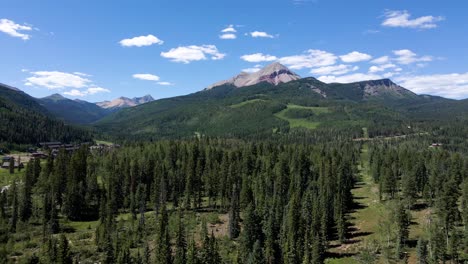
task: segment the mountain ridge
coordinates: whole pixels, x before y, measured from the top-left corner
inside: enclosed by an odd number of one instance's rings
[[[150,102],[155,100],[152,96],[148,94],[141,97],[136,97],[130,98],[122,96],[113,100],[109,101],[96,102],[95,104],[100,107],[104,109],[116,110],[124,108],[131,107]]]
[[[209,90],[218,86],[227,84],[231,84],[239,88],[253,85],[257,84],[261,82],[266,82],[274,85],[300,79],[301,77],[287,68],[287,67],[283,65],[278,62],[273,62],[275,63],[270,64],[256,72],[250,73],[244,72],[244,71],[233,77],[229,79],[217,82],[209,86],[204,90]]]

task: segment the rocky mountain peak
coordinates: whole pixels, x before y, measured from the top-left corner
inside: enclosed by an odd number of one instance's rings
[[[249,86],[257,84],[261,82],[267,82],[276,85],[287,82],[300,79],[301,77],[287,68],[287,67],[277,62],[271,64],[256,72],[252,73],[241,72],[241,73],[227,80],[221,81],[214,84],[205,89],[208,90],[221,85],[227,84],[231,84],[237,87],[242,87]]]

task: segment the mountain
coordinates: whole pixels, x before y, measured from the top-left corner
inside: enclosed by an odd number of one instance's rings
[[[261,137],[277,133],[286,133],[299,129],[351,129],[355,133],[360,134],[363,127],[368,127],[369,135],[378,135],[391,130],[392,133],[409,133],[407,124],[411,123],[412,133],[423,126],[434,126],[442,121],[468,115],[468,109],[463,110],[463,105],[457,101],[438,97],[416,94],[394,83],[390,79],[375,80],[344,84],[338,83],[327,84],[311,77],[301,79],[281,64],[275,63],[254,74],[243,73],[227,81],[217,83],[211,87],[197,93],[154,101],[131,109],[123,109],[104,118],[96,123],[96,127],[117,137],[126,138],[130,137],[142,139],[187,137],[199,134],[214,136]],[[427,123],[427,113],[438,112],[431,121]]]
[[[10,86],[2,83],[0,83],[0,87],[4,88],[5,89],[10,89],[16,91],[21,91],[21,90],[15,87]]]
[[[26,109],[48,116],[52,114],[45,108],[38,103],[37,99],[30,96],[22,91],[18,89],[4,84],[0,84],[0,97],[5,100],[19,107]]]
[[[89,124],[94,122],[102,118],[111,112],[100,107],[95,104],[80,100],[77,99],[75,100],[68,99],[59,94],[54,94],[47,97],[42,98],[38,99],[41,105],[45,107],[48,111],[58,118],[65,121],[65,122],[77,124]]]
[[[52,114],[34,98],[23,92],[18,89],[11,89],[11,86],[0,85],[0,149],[18,148],[20,144],[24,150],[24,144],[35,144],[46,141],[77,142],[89,141],[92,139],[91,134],[87,131],[82,129],[67,125],[60,121],[54,118]]]
[[[96,105],[104,109],[115,110],[121,109],[124,108],[131,107],[146,103],[153,101],[154,101],[154,98],[150,95],[146,95],[142,97],[135,97],[131,99],[126,97],[120,97],[111,101],[109,101],[97,102]]]
[[[221,81],[214,84],[205,89],[208,90],[221,85],[230,84],[234,85],[236,87],[244,87],[253,85],[257,84],[261,82],[266,82],[275,85],[282,83],[286,83],[290,81],[297,80],[301,78],[300,76],[293,72],[283,65],[277,62],[275,62],[256,72],[252,73],[243,72],[227,80]]]

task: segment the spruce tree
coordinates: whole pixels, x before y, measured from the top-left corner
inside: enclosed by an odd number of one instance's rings
[[[156,240],[155,259],[157,264],[168,264],[172,263],[171,246],[169,234],[168,223],[168,214],[166,210],[166,206],[162,205],[160,212],[158,216],[157,229]]]

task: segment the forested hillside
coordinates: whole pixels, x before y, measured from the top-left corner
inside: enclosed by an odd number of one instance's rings
[[[386,79],[382,80],[347,84],[325,84],[313,78],[305,78],[275,86],[266,82],[251,86],[239,88],[230,85],[224,85],[189,95],[159,100],[115,113],[97,122],[96,127],[120,139],[153,139],[187,137],[199,134],[211,136],[262,137],[287,133],[298,128],[354,128],[368,127],[371,136],[415,133],[427,130],[426,128],[439,126],[440,122],[451,121],[468,116],[468,108],[466,102],[415,94]]]
[[[93,103],[88,102],[80,100],[71,100],[64,97],[58,94],[55,94],[50,96],[39,99],[39,103],[43,105],[48,111],[58,118],[68,123],[75,124],[89,124],[94,122],[102,118],[111,112],[110,111],[102,108]]]
[[[87,130],[82,129],[66,125],[62,122],[55,119],[47,110],[37,103],[35,99],[20,91],[12,90],[8,88],[0,87],[0,142],[1,148],[5,150],[23,148],[29,145],[47,141],[78,142],[90,141],[92,137]],[[24,147],[19,146],[24,144]]]

